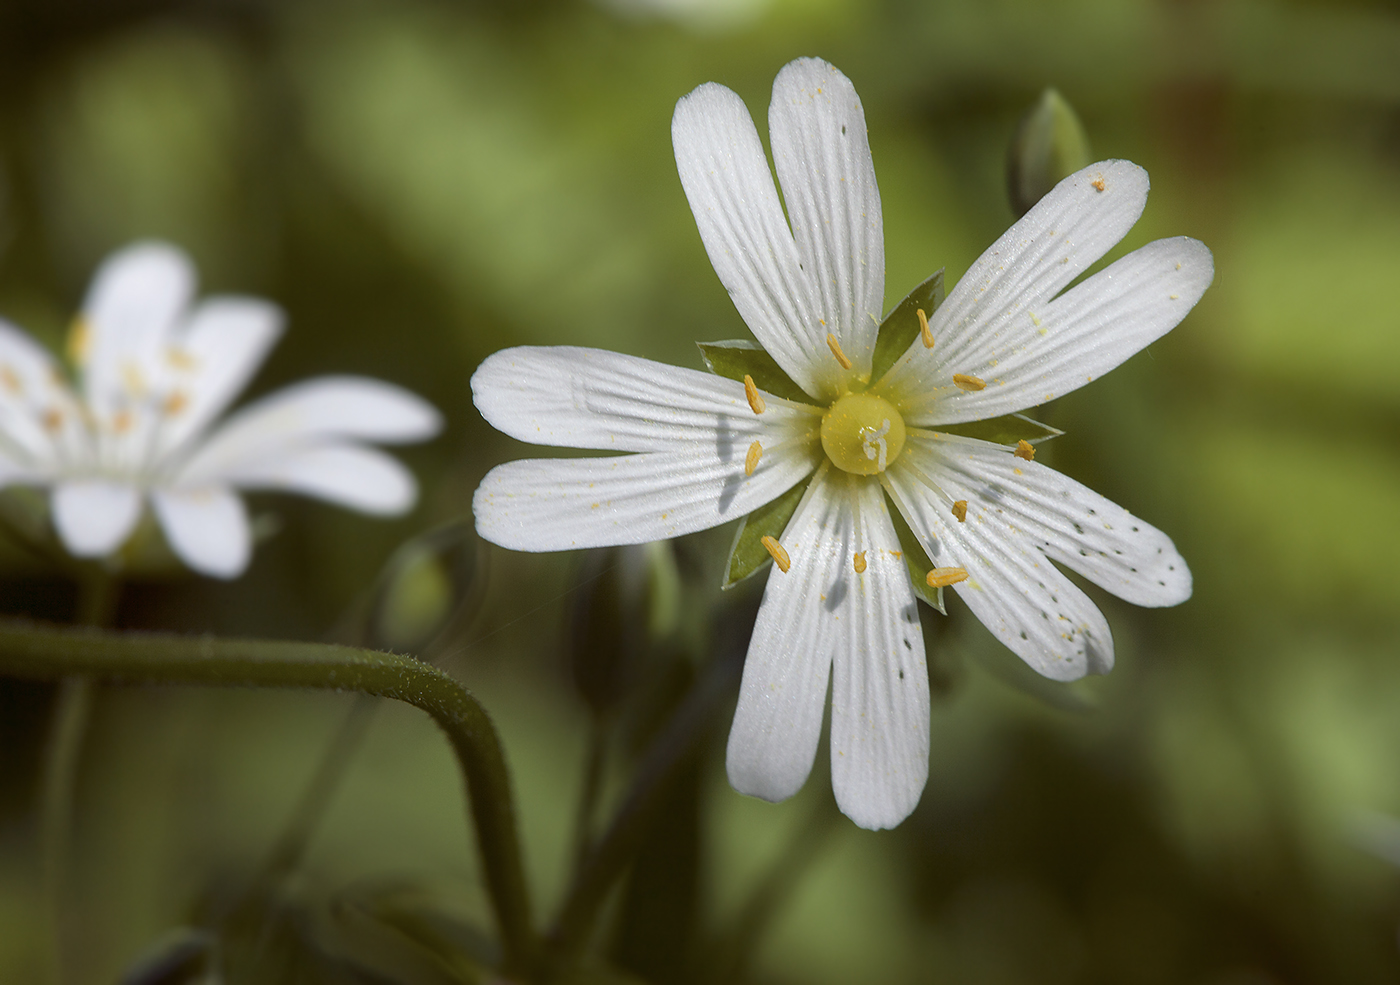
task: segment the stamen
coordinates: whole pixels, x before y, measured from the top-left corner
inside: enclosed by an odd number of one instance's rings
[[[751,376],[747,374],[743,377],[747,400],[752,411],[756,414],[762,414],[765,409],[765,403],[754,382]]]
[[[61,429],[64,422],[64,418],[62,412],[54,408],[50,408],[43,413],[41,420],[45,429],[51,432],[55,432]]]
[[[975,376],[960,374],[953,374],[953,383],[960,389],[966,392],[974,392],[983,390],[986,386],[985,381]]]
[[[13,368],[9,364],[0,365],[0,383],[13,394],[17,395],[21,393],[23,388],[22,380]]]
[[[763,451],[760,441],[754,440],[748,450],[745,463],[745,472],[747,476],[752,476],[760,460]]]
[[[853,559],[854,569],[857,574],[864,573],[867,568],[867,564],[865,554],[867,552],[856,552]]]
[[[853,367],[853,363],[843,352],[837,339],[834,334],[828,333],[826,341],[833,355],[837,360],[843,369],[849,370]]]
[[[1036,449],[1027,441],[1022,438],[1018,443],[1014,452],[1015,456],[1026,461],[1033,461]]]
[[[133,422],[133,417],[130,411],[126,409],[120,409],[113,417],[111,426],[114,433],[119,434],[123,434],[131,429]]]
[[[186,350],[171,345],[166,351],[166,358],[170,365],[176,369],[189,372],[197,368],[198,362],[195,357]]]
[[[961,523],[965,522],[966,518],[968,504],[966,500],[960,500],[953,503],[951,511],[954,517]]]
[[[177,390],[169,394],[164,401],[162,407],[162,412],[168,416],[175,416],[182,412],[189,404],[189,398],[184,392]]]
[[[949,586],[968,579],[969,575],[965,568],[957,567],[937,567],[928,572],[926,582],[930,588],[939,588]]]
[[[761,543],[772,557],[779,569],[785,573],[790,569],[790,559],[788,553],[774,537],[766,535],[761,538]]]
[[[935,347],[935,340],[931,332],[925,312],[921,309],[915,309],[920,325],[921,336],[923,344],[926,348],[931,349]]]
[[[90,325],[86,319],[80,316],[72,323],[66,345],[67,356],[75,365],[82,366],[87,362],[91,347],[91,330]]]
[[[867,427],[861,429],[860,435],[865,456],[868,460],[876,461],[878,456],[878,471],[883,472],[887,465],[887,444],[885,439],[891,429],[891,419],[885,418],[878,429]]]
[[[143,396],[146,390],[145,380],[140,368],[133,362],[125,362],[120,369],[123,384],[130,394],[137,397]]]

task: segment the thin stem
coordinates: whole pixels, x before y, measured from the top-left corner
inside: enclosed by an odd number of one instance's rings
[[[322,757],[295,810],[268,858],[259,881],[275,882],[294,872],[299,865],[347,770],[368,732],[379,706],[377,697],[361,694],[357,698]]]
[[[61,679],[55,696],[49,732],[46,739],[41,770],[40,817],[41,865],[45,911],[49,923],[50,973],[54,985],[61,985],[66,979],[65,958],[72,933],[65,911],[69,849],[73,833],[73,816],[82,747],[89,728],[96,690],[92,681],[79,675]],[[108,626],[115,619],[121,582],[103,568],[85,569],[78,578],[79,594],[74,621],[89,627]]]
[[[596,841],[570,887],[550,935],[558,958],[567,963],[586,945],[598,913],[616,879],[622,874],[646,829],[667,779],[702,735],[713,707],[738,675],[742,664],[742,650],[736,656],[727,655],[712,662],[703,678],[692,689],[643,759],[629,792],[607,830]]]
[[[78,764],[90,717],[94,689],[90,680],[80,675],[61,679],[56,692],[50,726],[45,745],[41,776],[40,819],[41,864],[44,905],[48,924],[51,981],[58,985],[66,980],[68,944],[72,938],[64,907],[68,876],[68,849],[72,835],[72,824]]]
[[[593,843],[593,825],[601,789],[605,763],[608,731],[603,715],[595,713],[591,718],[587,757],[582,788],[579,799],[575,821],[575,873],[581,871]]]
[[[347,690],[404,701],[432,715],[453,746],[464,776],[487,888],[500,929],[507,974],[524,974],[532,968],[536,950],[509,778],[497,734],[485,709],[457,680],[410,657],[325,644],[221,639],[160,634],[118,634],[0,621],[0,675],[51,681],[82,674],[107,683],[135,685],[170,684],[235,687],[272,687]]]

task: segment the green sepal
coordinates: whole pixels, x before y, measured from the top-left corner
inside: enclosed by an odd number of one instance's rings
[[[758,388],[775,396],[810,404],[812,400],[781,368],[770,354],[756,343],[748,340],[731,340],[697,344],[707,367],[712,373],[741,382],[748,374]]]
[[[935,430],[945,433],[984,440],[1004,445],[1016,445],[1021,439],[1035,445],[1059,436],[1065,432],[1018,413],[972,422],[937,426]]]
[[[933,608],[946,616],[942,587],[932,589],[927,582],[927,574],[934,566],[925,549],[900,512],[887,498],[888,511],[900,541],[902,552],[916,596]]]
[[[926,317],[931,317],[944,300],[944,271],[940,269],[916,287],[886,316],[879,329],[872,359],[871,382],[878,382],[903,355],[922,333],[916,310],[923,308]]]
[[[810,476],[770,503],[753,511],[740,521],[731,549],[721,585],[721,589],[728,589],[753,574],[773,560],[761,542],[764,536],[780,537],[796,510],[811,481]]]

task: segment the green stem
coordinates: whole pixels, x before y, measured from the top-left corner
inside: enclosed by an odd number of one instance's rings
[[[0,675],[51,681],[82,674],[107,683],[136,685],[171,684],[236,687],[273,687],[348,690],[407,702],[428,713],[446,733],[464,774],[486,882],[500,930],[507,974],[527,973],[533,967],[535,944],[509,778],[499,740],[485,708],[459,683],[438,670],[406,656],[324,644],[238,640],[137,633],[115,634],[1,621],[0,626]]]
[[[58,985],[66,980],[66,956],[72,936],[64,907],[68,876],[68,848],[71,838],[77,772],[80,754],[90,718],[94,688],[90,679],[80,676],[69,676],[60,681],[55,696],[50,727],[45,746],[41,777],[40,820],[40,844],[44,906],[48,924],[51,981]]]
[[[602,715],[595,712],[591,718],[587,757],[583,781],[575,819],[574,860],[576,874],[581,870],[592,844],[594,820],[601,790],[606,757],[607,729]]]
[[[713,708],[740,672],[743,653],[739,650],[737,659],[727,656],[714,661],[701,681],[692,689],[643,759],[629,792],[605,833],[595,842],[570,888],[549,937],[559,959],[567,964],[588,942],[598,913],[616,879],[622,874],[642,839],[667,780],[703,734]]]

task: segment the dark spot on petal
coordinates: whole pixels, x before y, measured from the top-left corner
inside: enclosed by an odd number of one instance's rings
[[[902,680],[904,679],[905,675],[904,671],[901,669],[899,672],[899,679]]]

